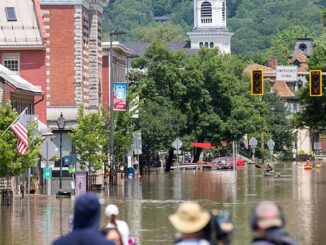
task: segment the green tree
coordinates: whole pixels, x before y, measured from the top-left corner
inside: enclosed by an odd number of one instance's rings
[[[300,125],[309,126],[312,130],[325,129],[326,121],[326,114],[321,112],[326,112],[326,95],[325,91],[326,91],[325,87],[326,82],[323,76],[323,95],[320,97],[309,97],[309,88],[308,84],[304,89],[301,90],[300,97],[300,102],[302,106],[302,111],[299,115],[299,119]],[[325,32],[316,39],[316,46],[314,50],[313,55],[309,60],[309,66],[311,70],[315,69],[319,69],[326,72],[326,55],[325,57],[326,49],[326,32]]]
[[[83,169],[87,169],[91,175],[96,172],[94,171],[100,170],[107,159],[107,149],[109,134],[105,127],[106,120],[105,115],[99,112],[93,112],[86,114],[83,107],[80,107],[78,111],[77,121],[78,123],[78,128],[72,130],[70,134],[80,166]]]
[[[159,40],[164,41],[173,41],[184,40],[187,38],[180,27],[171,23],[167,22],[166,22],[162,24],[153,24],[152,26],[144,27],[137,27],[135,30],[137,40],[145,42],[151,42]]]
[[[29,144],[28,151],[26,155],[22,155],[18,152],[17,147],[17,138],[15,134],[10,130],[9,130],[0,137],[0,177],[6,177],[17,176],[25,172],[29,168],[36,164],[38,160],[38,156],[40,149],[41,138],[37,136],[34,125],[30,125],[28,128],[28,136]],[[15,110],[12,109],[8,102],[3,108],[0,104],[0,119],[1,117],[0,126],[1,135],[9,125],[17,118],[18,114]]]
[[[271,48],[267,49],[264,55],[266,61],[272,57],[276,57],[278,61],[279,64],[286,65],[288,64],[288,58],[293,52],[297,37],[298,38],[313,38],[313,34],[312,30],[301,26],[291,26],[291,27],[287,29],[276,34],[272,39],[271,44]]]

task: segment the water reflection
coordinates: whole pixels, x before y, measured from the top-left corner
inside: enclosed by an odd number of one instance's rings
[[[205,172],[183,171],[173,174],[165,174],[153,173],[149,176],[145,176],[141,179],[125,180],[120,181],[114,188],[109,188],[106,193],[98,193],[106,200],[106,204],[111,203],[117,204],[120,210],[121,218],[127,221],[134,234],[142,244],[172,244],[174,231],[167,217],[174,212],[179,203],[185,200],[196,200],[206,207],[230,211],[235,227],[233,244],[248,244],[251,237],[248,218],[254,204],[262,200],[276,200],[283,207],[287,221],[287,230],[303,244],[321,244],[326,238],[325,228],[326,212],[324,207],[326,199],[326,166],[322,168],[308,171],[295,164],[278,164],[274,165],[276,171],[281,173],[282,178],[262,177],[262,170],[251,166],[239,169],[235,172],[231,171],[211,171]],[[0,244],[50,244],[53,239],[69,232],[69,218],[72,213],[74,198],[68,199],[57,199],[53,197],[41,196],[31,196],[30,201],[15,196],[13,207],[0,207]],[[102,218],[102,224],[106,223],[106,217]]]

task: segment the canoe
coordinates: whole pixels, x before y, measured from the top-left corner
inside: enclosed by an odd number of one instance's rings
[[[304,169],[307,170],[311,170],[312,168],[312,166],[304,166]]]

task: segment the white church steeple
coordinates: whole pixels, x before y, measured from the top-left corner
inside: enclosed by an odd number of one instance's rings
[[[227,26],[226,0],[194,0],[194,24],[193,31],[188,33],[191,41],[191,48],[199,48],[201,47],[214,48],[218,47],[222,53],[231,53],[231,38],[233,34],[228,31]]]

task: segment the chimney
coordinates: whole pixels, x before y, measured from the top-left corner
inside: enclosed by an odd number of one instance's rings
[[[277,63],[277,59],[278,58],[275,57],[271,58],[268,62],[268,67],[274,69],[272,70],[276,70],[276,68],[278,61]]]

